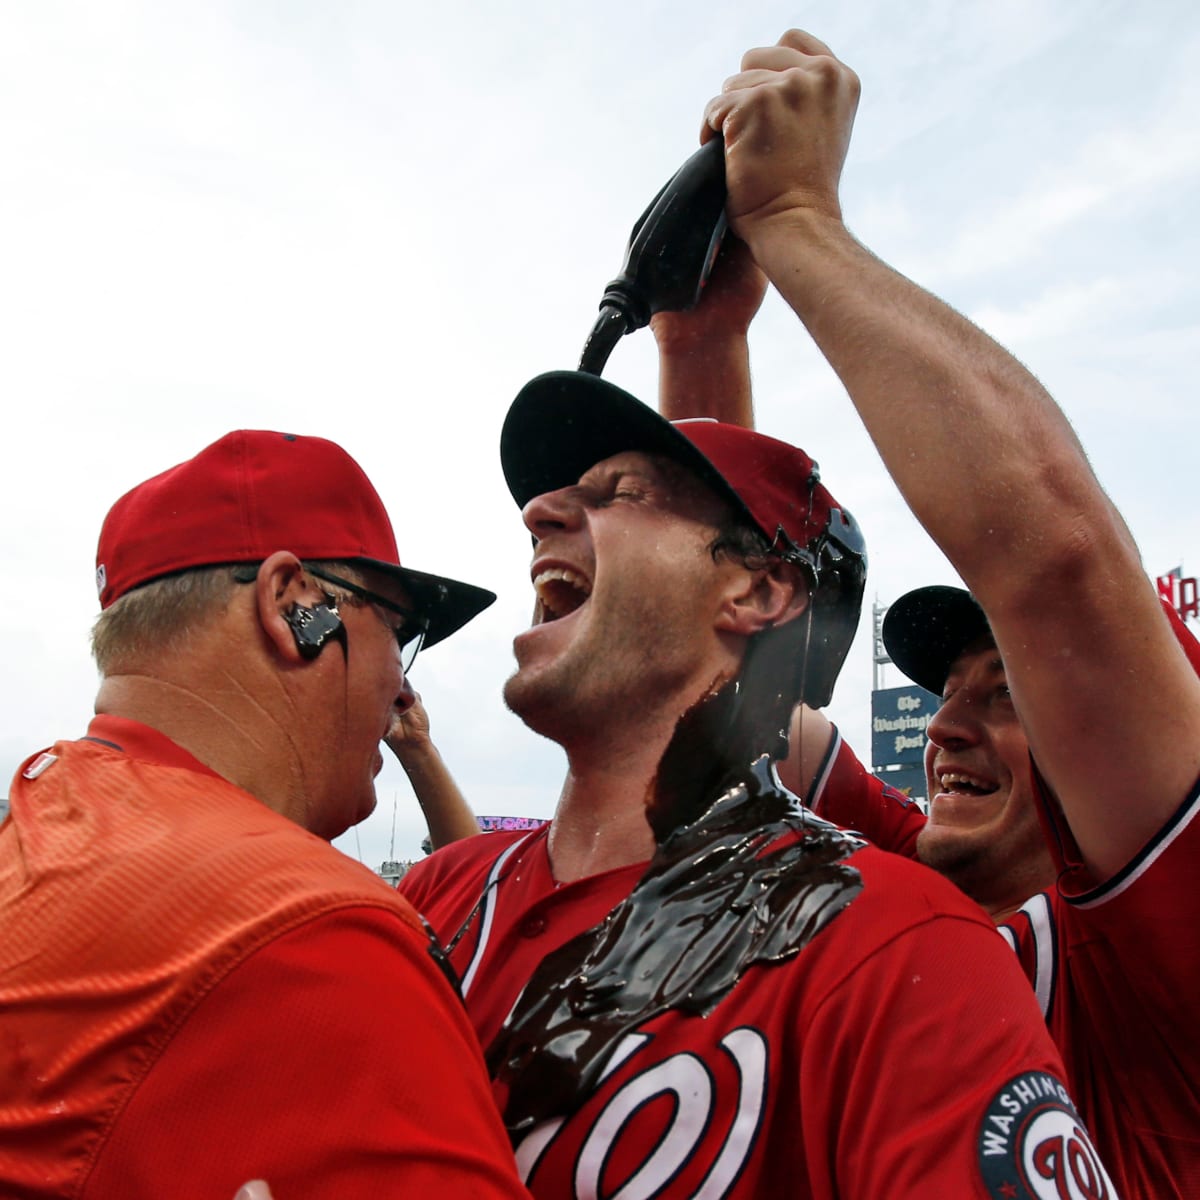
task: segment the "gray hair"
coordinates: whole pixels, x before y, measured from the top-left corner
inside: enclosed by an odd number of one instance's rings
[[[101,676],[117,674],[151,657],[183,650],[192,634],[226,609],[237,585],[253,581],[258,565],[223,565],[183,571],[155,579],[122,595],[98,616],[91,631],[91,650]],[[312,567],[333,571],[353,583],[363,582],[354,567],[342,562],[312,562]],[[321,581],[322,588],[342,601],[352,599],[334,585]]]

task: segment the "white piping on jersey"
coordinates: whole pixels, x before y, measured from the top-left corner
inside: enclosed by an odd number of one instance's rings
[[[1074,907],[1085,910],[1096,907],[1120,895],[1139,879],[1184,831],[1200,811],[1200,788],[1198,788],[1160,832],[1126,867],[1106,883],[1078,898],[1066,898]]]
[[[1042,891],[1029,899],[1018,911],[1024,913],[1029,923],[1034,949],[1034,976],[1032,982],[1039,1007],[1044,1019],[1048,1017],[1053,996],[1056,966],[1055,957],[1055,937],[1048,894]],[[1014,931],[1007,925],[1000,925],[998,931],[1008,943],[1011,949],[1016,953],[1018,944]]]
[[[475,951],[469,964],[462,977],[461,992],[465,999],[481,961],[490,935],[497,899],[497,885],[500,871],[505,863],[518,848],[523,846],[535,835],[536,831],[513,843],[498,857],[489,873],[484,889],[481,913],[480,930]]]
[[[825,757],[809,791],[809,795],[804,798],[805,805],[818,815],[822,815],[821,810],[821,802],[824,790],[827,784],[838,756],[842,739],[840,731],[833,725],[833,736],[830,740]]]

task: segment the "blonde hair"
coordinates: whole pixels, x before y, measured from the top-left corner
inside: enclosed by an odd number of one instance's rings
[[[98,616],[91,631],[91,650],[101,676],[116,674],[145,659],[182,650],[193,633],[225,610],[238,583],[252,583],[258,564],[235,566],[225,565],[188,570],[153,580],[122,595]],[[340,562],[313,562],[313,568],[331,570],[353,583],[361,583],[361,575],[353,566]],[[340,600],[354,602],[352,597],[320,579],[320,586]]]

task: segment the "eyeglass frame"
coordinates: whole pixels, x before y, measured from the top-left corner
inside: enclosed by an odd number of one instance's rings
[[[428,631],[429,619],[345,578],[302,562],[303,569],[316,578],[332,584],[367,602],[404,617],[405,625],[395,628],[390,627],[401,652],[401,667],[406,676],[410,672]],[[235,568],[235,578],[239,582],[253,582],[258,570],[258,564]],[[413,649],[405,655],[411,644]]]

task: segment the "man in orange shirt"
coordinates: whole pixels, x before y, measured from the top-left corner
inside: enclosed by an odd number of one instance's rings
[[[412,909],[381,881],[327,843],[373,808],[380,741],[414,699],[404,672],[417,648],[446,638],[494,599],[482,589],[401,567],[390,521],[371,483],[344,450],[322,439],[243,430],[132,490],[112,507],[101,533],[96,573],[103,611],[92,636],[102,682],[89,732],[30,757],[16,775],[9,818],[0,829],[0,998],[5,1042],[0,1084],[0,1193],[9,1198],[177,1195],[179,1163],[188,1163],[189,1195],[228,1196],[249,1177],[267,1177],[287,1199],[375,1196],[386,1187],[417,1195],[510,1197],[523,1194],[469,1023]]]

